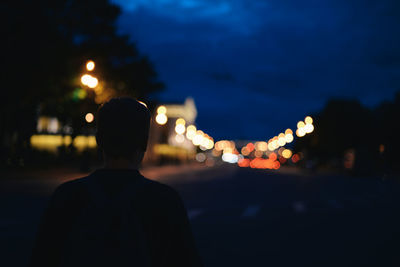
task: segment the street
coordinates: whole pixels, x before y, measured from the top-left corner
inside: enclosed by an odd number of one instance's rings
[[[295,172],[255,170],[226,164],[210,168],[195,166],[170,167],[146,169],[142,172],[145,176],[170,185],[180,193],[185,203],[200,254],[206,266],[368,266],[399,266],[400,217],[398,213],[400,187],[396,182],[367,178],[361,178],[321,175],[307,175]],[[27,179],[19,178],[1,179],[0,232],[1,266],[25,266],[28,260],[37,225],[49,196],[56,186],[63,181],[84,175],[73,172],[56,176],[54,179]]]

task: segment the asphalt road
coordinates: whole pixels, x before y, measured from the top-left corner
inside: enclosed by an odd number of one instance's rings
[[[400,195],[400,186],[394,182],[368,178],[353,178],[349,177],[293,174],[246,169],[225,165],[207,169],[196,166],[176,167],[144,170],[143,173],[149,177],[171,185],[179,191],[186,205],[199,251],[206,266],[400,266],[400,217],[399,213]],[[61,182],[80,175],[75,173],[64,173],[53,179],[16,178],[0,180],[0,266],[26,266],[38,222],[50,193]]]

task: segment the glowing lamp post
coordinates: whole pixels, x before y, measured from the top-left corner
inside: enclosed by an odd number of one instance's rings
[[[175,132],[180,135],[184,134],[186,130],[185,124],[186,124],[185,120],[182,118],[180,118],[176,120]]]
[[[85,115],[85,119],[87,123],[92,123],[94,120],[94,115],[92,113],[88,113]]]
[[[167,123],[168,119],[167,115],[166,114],[167,110],[165,106],[159,106],[157,110],[156,122],[160,125],[165,125]]]
[[[95,63],[91,60],[89,60],[86,65],[86,69],[89,71],[93,71],[95,67]]]
[[[168,119],[166,115],[162,113],[160,115],[159,113],[156,117],[156,122],[160,125],[165,125]]]

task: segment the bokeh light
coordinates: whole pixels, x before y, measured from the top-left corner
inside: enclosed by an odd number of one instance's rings
[[[270,153],[269,158],[271,160],[275,161],[277,158],[277,154],[275,153]]]
[[[197,153],[195,158],[197,158],[195,159],[199,162],[204,162],[206,159],[206,155],[203,153]]]
[[[197,129],[196,128],[194,125],[189,125],[186,130],[186,137],[190,140],[191,140],[195,137]]]
[[[306,124],[312,124],[313,123],[313,119],[309,116],[307,116],[304,121],[305,121]]]
[[[200,130],[199,129],[196,133],[196,134],[192,140],[193,144],[197,146],[201,145],[203,141],[203,137],[204,133]]]
[[[179,143],[183,143],[185,139],[183,135],[181,134],[177,134],[175,137],[176,142]]]
[[[310,133],[313,132],[314,128],[315,127],[311,124],[306,124],[304,128],[304,130],[306,133]]]
[[[255,149],[255,145],[252,143],[248,143],[246,146],[249,151],[250,152],[251,152]]]
[[[91,60],[87,62],[86,67],[87,70],[90,71],[94,70],[95,66],[95,63]]]
[[[82,84],[87,86],[89,82],[92,77],[91,75],[87,74],[83,75],[82,74],[81,81]]]
[[[279,133],[278,140],[278,142],[277,140],[279,146],[284,146],[286,143],[285,135],[282,133],[280,135]]]
[[[268,144],[266,142],[262,141],[258,142],[256,142],[255,145],[256,150],[265,152],[268,148]]]
[[[233,164],[238,162],[239,158],[237,155],[230,153],[224,153],[222,156],[222,160],[225,162],[231,163]]]
[[[286,128],[285,135],[287,135],[292,134],[293,136],[293,131],[292,130],[288,128],[287,130]]]
[[[164,106],[159,106],[157,109],[157,113],[160,114],[166,114],[167,110],[168,109]]]
[[[300,129],[304,127],[305,125],[306,124],[302,121],[299,121],[297,124],[297,128]]]
[[[300,160],[300,156],[298,154],[294,154],[291,159],[292,159],[293,164],[294,163],[296,163]]]
[[[290,149],[286,149],[282,151],[282,156],[286,159],[287,159],[291,158],[292,154],[292,151]]]
[[[175,127],[175,131],[176,133],[182,135],[180,134],[184,134],[186,129],[185,126],[186,125],[181,124],[177,124]]]
[[[243,148],[242,146],[241,153],[242,155],[247,156],[251,153],[250,152],[248,148],[246,147],[248,146],[244,146]]]
[[[291,143],[294,139],[293,135],[291,134],[287,134],[286,133],[285,138],[286,143]]]
[[[90,77],[87,84],[86,84],[88,87],[93,89],[94,88],[98,85],[98,79],[94,77],[90,76]]]
[[[186,121],[182,118],[178,118],[176,121],[176,125],[185,125],[186,123]]]
[[[255,157],[260,158],[262,157],[264,153],[262,152],[264,151],[256,150],[254,153]]]
[[[167,123],[168,119],[166,115],[164,114],[166,113],[159,113],[156,117],[156,121],[159,125],[163,125]]]
[[[86,122],[91,123],[94,121],[94,115],[91,113],[87,113],[85,116],[85,118]]]
[[[296,130],[296,134],[298,137],[302,137],[305,136],[306,133],[304,127],[303,127],[301,128],[300,128]]]
[[[238,162],[238,166],[241,167],[249,167],[250,165],[250,159],[244,158],[242,160],[241,158]]]

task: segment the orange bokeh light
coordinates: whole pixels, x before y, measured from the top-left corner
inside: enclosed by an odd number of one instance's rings
[[[269,154],[269,159],[273,161],[275,161],[277,158],[277,154],[273,152]]]
[[[246,146],[250,153],[251,152],[255,149],[255,147],[253,143],[248,143]]]
[[[299,155],[298,154],[294,154],[292,157],[292,161],[293,163],[297,163],[300,159]]]
[[[250,165],[250,159],[244,158],[242,160],[241,158],[238,162],[238,166],[241,167],[249,167]]]

